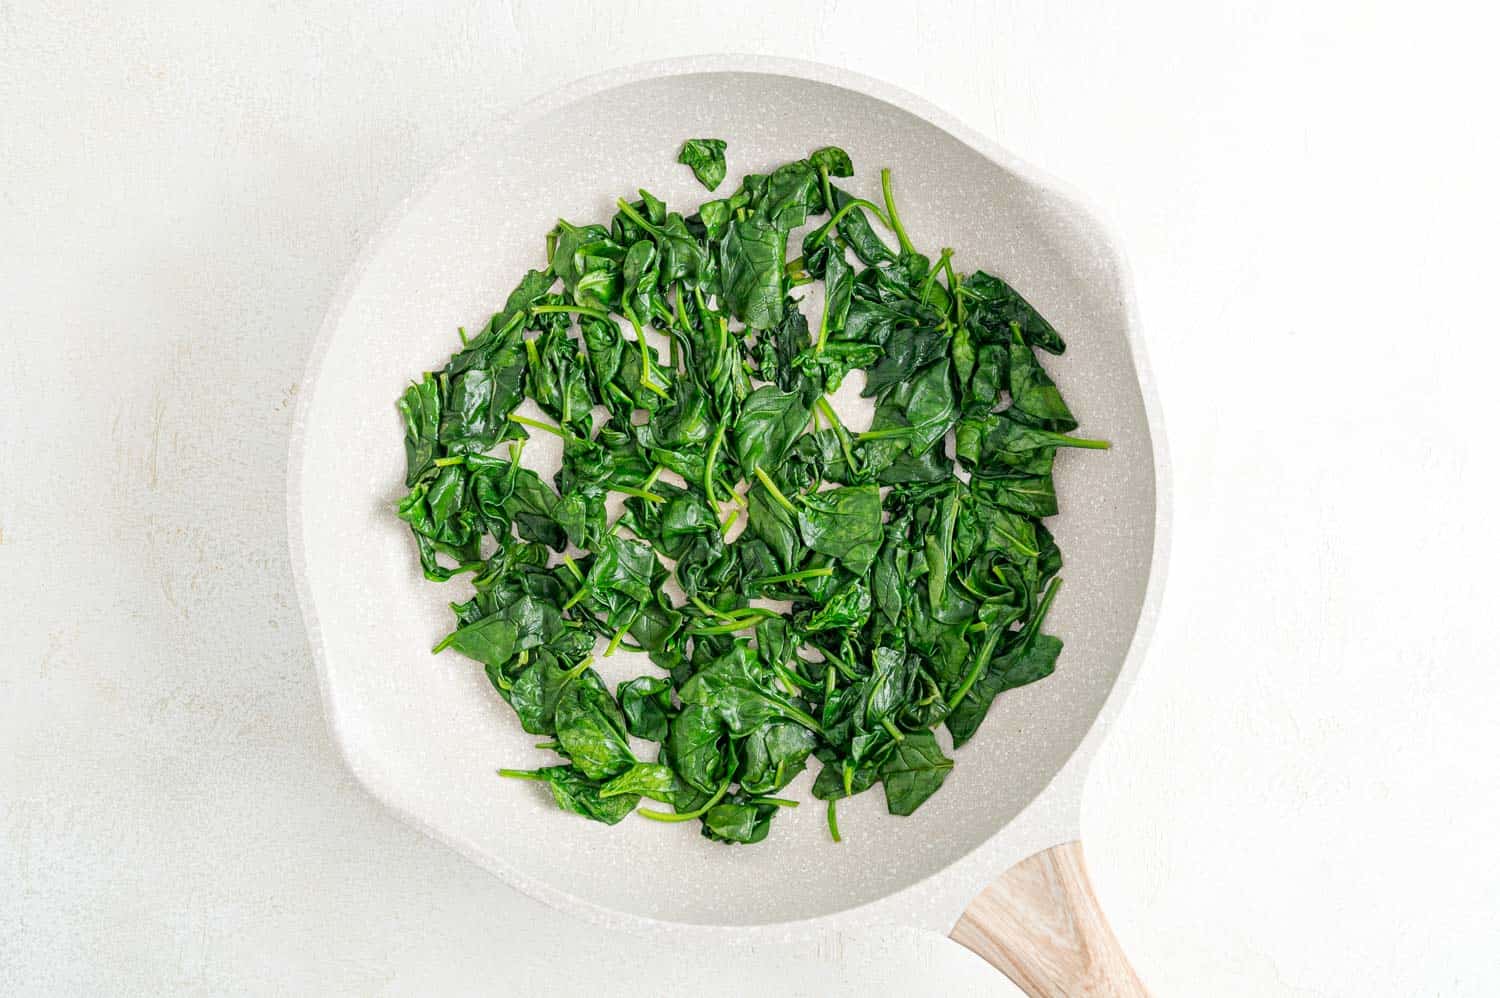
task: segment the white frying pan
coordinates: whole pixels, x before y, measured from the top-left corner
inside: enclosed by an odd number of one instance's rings
[[[1123,264],[1108,235],[1077,201],[950,117],[885,84],[824,67],[755,58],[712,58],[645,66],[579,82],[540,101],[462,151],[395,211],[346,280],[314,346],[293,436],[289,481],[290,532],[300,598],[335,740],[359,780],[400,815],[532,896],[605,924],[650,933],[784,937],[886,922],[948,931],[1034,995],[1141,991],[1091,896],[1077,841],[1084,774],[1143,654],[1166,550],[1163,442]],[[452,624],[445,600],[464,594],[422,581],[407,530],[390,512],[401,491],[403,452],[394,401],[410,377],[440,365],[459,344],[454,326],[480,327],[524,271],[542,261],[544,234],[558,218],[607,221],[615,197],[643,185],[674,206],[694,206],[708,196],[674,159],[682,138],[726,138],[731,180],[835,143],[855,160],[854,193],[877,193],[879,167],[892,167],[900,212],[918,248],[955,247],[957,266],[1002,274],[1047,315],[1069,342],[1065,356],[1046,360],[1088,435],[1111,439],[1112,451],[1061,453],[1056,476],[1063,514],[1050,521],[1065,557],[1064,584],[1047,624],[1066,644],[1054,676],[1001,697],[937,794],[911,818],[889,817],[878,792],[840,804],[841,845],[830,842],[821,806],[783,810],[764,844],[731,848],[702,839],[695,824],[668,826],[632,819],[610,828],[559,811],[539,787],[495,779],[495,768],[542,765],[545,758],[470,660],[426,651]],[[610,684],[655,668],[622,652],[605,663]],[[525,449],[528,462],[549,477],[556,460],[538,440]],[[842,406],[851,426],[864,427],[870,416],[858,404]],[[785,795],[810,800],[806,773]]]

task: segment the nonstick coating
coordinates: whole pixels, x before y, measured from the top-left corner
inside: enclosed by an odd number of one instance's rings
[[[738,59],[734,65],[775,71],[688,72],[679,64],[588,81],[544,101],[490,138],[476,139],[399,209],[355,267],[327,320],[307,378],[293,452],[289,504],[299,587],[336,740],[359,779],[402,815],[530,893],[585,913],[639,927],[651,919],[717,926],[805,922],[903,893],[902,909],[934,896],[931,878],[987,842],[986,862],[1071,835],[1086,751],[1024,818],[1007,828],[1080,748],[1120,676],[1147,598],[1158,531],[1157,466],[1131,333],[1131,304],[1117,256],[1088,214],[984,142],[869,94],[873,89],[909,108],[921,105],[887,88],[831,71]],[[673,827],[633,819],[611,828],[558,811],[540,786],[499,780],[493,770],[547,763],[475,664],[453,653],[433,657],[427,650],[452,625],[447,599],[464,599],[464,585],[423,582],[407,530],[390,512],[401,489],[403,459],[395,400],[409,379],[444,362],[459,343],[454,327],[479,328],[523,272],[543,261],[543,236],[557,218],[608,221],[614,197],[642,186],[684,211],[710,197],[674,159],[683,137],[716,136],[728,140],[729,191],[739,178],[832,143],[847,148],[857,168],[852,190],[878,199],[878,168],[890,166],[905,227],[923,251],[953,246],[959,270],[989,269],[1009,280],[1050,318],[1069,343],[1063,358],[1043,357],[1081,422],[1080,433],[1113,441],[1108,452],[1062,451],[1056,473],[1062,514],[1049,522],[1065,555],[1064,583],[1046,627],[1066,642],[1055,676],[1001,697],[978,735],[960,750],[945,787],[911,818],[889,817],[879,790],[840,805],[843,844],[832,844],[806,773],[783,795],[807,802],[778,816],[768,841],[755,847],[726,847],[700,838],[696,822]],[[998,871],[970,863],[943,897],[971,893]],[[623,652],[607,662],[607,681],[659,670]],[[551,473],[557,454],[533,439],[527,463]],[[856,429],[867,425],[868,410],[844,408]]]

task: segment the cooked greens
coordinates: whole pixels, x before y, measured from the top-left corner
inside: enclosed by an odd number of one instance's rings
[[[1052,472],[1058,449],[1108,446],[1070,435],[1079,425],[1036,353],[1062,353],[1060,334],[1010,285],[987,273],[959,274],[947,248],[934,260],[913,248],[882,170],[882,204],[851,196],[832,182],[854,174],[847,153],[833,146],[742,181],[736,190],[683,216],[643,189],[604,224],[560,221],[548,236],[546,267],[528,272],[492,319],[437,371],[427,372],[400,397],[409,494],[399,503],[427,579],[469,575],[474,595],[454,608],[455,630],[436,644],[480,662],[494,688],[561,764],[499,774],[546,783],[559,807],[613,825],[634,810],[657,822],[697,821],[704,837],[727,843],[761,842],[786,799],[774,796],[814,762],[813,796],[827,802],[830,835],[839,840],[834,802],[881,784],[891,814],[908,815],[938,791],[953,765],[934,730],[945,726],[955,748],[972,737],[999,694],[1052,673],[1063,643],[1041,631],[1058,589],[1062,556],[1042,520],[1059,510]],[[862,373],[873,416],[863,432],[844,426],[828,398],[854,370]],[[711,192],[726,176],[724,141],[690,138],[678,156]],[[622,647],[644,652],[660,670],[609,689],[593,665]],[[539,431],[561,439],[562,461],[550,484],[520,463],[524,443]],[[818,315],[804,316],[796,289],[820,281],[824,290]],[[623,496],[623,513],[610,522],[606,497]],[[547,419],[517,412],[529,398]]]

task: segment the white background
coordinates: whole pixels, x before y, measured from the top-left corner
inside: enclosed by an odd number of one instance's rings
[[[595,929],[523,898],[384,813],[345,773],[329,743],[292,588],[283,519],[286,439],[308,345],[340,278],[383,215],[452,149],[519,102],[586,74],[641,60],[728,50],[811,58],[882,77],[925,97],[1087,194],[1113,222],[1132,261],[1175,463],[1175,546],[1158,635],[1130,702],[1094,767],[1084,809],[1085,839],[1102,901],[1147,984],[1159,995],[1492,995],[1500,991],[1500,654],[1497,650],[1497,182],[1494,28],[1443,4],[1009,3],[745,3],[707,7],[634,3],[106,4],[0,0],[0,993],[589,993],[730,994],[1011,993],[989,967],[938,937],[898,932],[771,949],[684,952]]]

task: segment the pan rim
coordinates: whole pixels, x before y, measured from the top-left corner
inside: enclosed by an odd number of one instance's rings
[[[1125,336],[1142,396],[1154,473],[1155,507],[1153,543],[1144,596],[1127,654],[1106,698],[1071,754],[1043,788],[1013,817],[978,844],[922,878],[867,902],[815,916],[747,924],[661,919],[612,908],[542,882],[481,852],[472,844],[450,835],[404,804],[379,769],[361,756],[350,738],[331,682],[315,603],[308,578],[302,523],[303,473],[306,426],[323,363],[342,315],[371,265],[411,206],[463,163],[462,157],[450,157],[389,211],[365,243],[333,295],[311,347],[290,434],[287,475],[288,541],[297,599],[318,677],[326,724],[339,756],[363,788],[406,823],[448,846],[529,897],[602,926],[648,936],[683,938],[684,933],[719,942],[764,942],[802,939],[857,925],[915,925],[945,932],[987,881],[1027,855],[1077,836],[1081,796],[1088,767],[1124,702],[1148,648],[1159,611],[1169,553],[1171,478],[1164,421],[1142,334],[1129,268],[1114,231],[1093,204],[1070,186],[1027,163],[926,100],[878,79],[818,62],[725,53],[649,61],[584,77],[524,102],[497,118],[486,134],[505,135],[565,105],[610,90],[658,78],[716,74],[782,76],[845,89],[889,104],[937,127],[1064,206],[1110,260],[1125,320]]]

